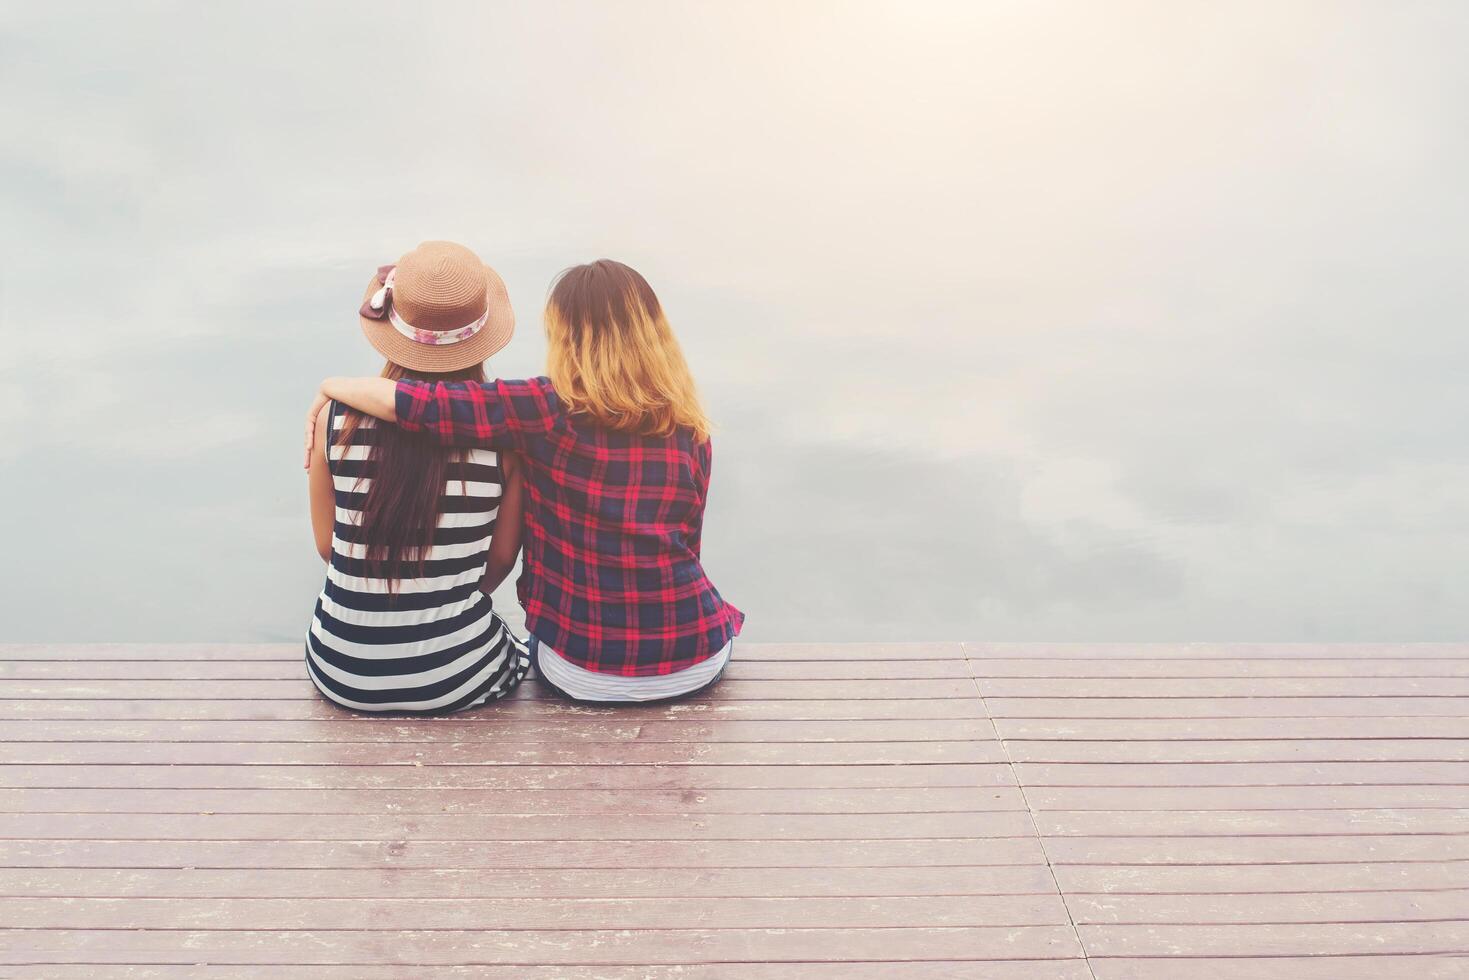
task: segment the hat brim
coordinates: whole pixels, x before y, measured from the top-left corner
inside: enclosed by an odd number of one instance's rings
[[[380,320],[359,315],[362,331],[371,345],[387,359],[407,369],[433,373],[445,373],[460,370],[481,363],[506,346],[513,335],[514,315],[504,282],[490,266],[484,266],[488,314],[486,324],[470,338],[452,344],[434,345],[420,343],[400,333],[386,317]],[[382,285],[375,276],[369,282],[362,301],[363,306]]]

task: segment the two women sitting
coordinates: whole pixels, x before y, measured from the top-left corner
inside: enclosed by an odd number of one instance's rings
[[[307,637],[307,672],[324,697],[358,711],[441,713],[471,708],[509,695],[532,668],[544,688],[582,702],[644,702],[687,696],[719,681],[744,615],[722,598],[700,565],[701,534],[711,471],[711,436],[688,367],[656,296],[640,274],[608,259],[569,269],[554,282],[544,315],[548,345],[546,377],[486,381],[483,362],[511,339],[514,318],[502,279],[461,244],[428,241],[379,271],[369,284],[359,316],[366,339],[388,360],[380,378],[328,378],[308,414],[306,437],[313,529],[328,570]],[[530,637],[522,644],[495,612],[490,594],[510,572],[523,542],[525,563],[517,586]]]

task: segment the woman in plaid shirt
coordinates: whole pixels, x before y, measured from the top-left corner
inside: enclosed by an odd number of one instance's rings
[[[525,558],[517,592],[525,608],[533,662],[540,680],[566,696],[589,701],[647,701],[687,695],[716,683],[730,657],[744,615],[722,598],[700,565],[701,533],[712,462],[709,429],[679,345],[650,286],[636,271],[618,262],[602,260],[568,270],[555,282],[547,305],[548,377],[509,381],[432,383],[374,378],[331,378],[323,382],[309,418],[330,398],[448,446],[513,450],[525,459]],[[307,426],[308,457],[316,428]]]

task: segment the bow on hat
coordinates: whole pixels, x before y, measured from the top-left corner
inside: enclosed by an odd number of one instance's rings
[[[396,265],[386,265],[378,267],[377,280],[381,285],[360,309],[360,315],[371,319],[380,320],[388,318],[389,314],[392,288]]]

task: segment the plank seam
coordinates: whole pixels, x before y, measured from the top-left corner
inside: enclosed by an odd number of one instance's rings
[[[1025,806],[1027,816],[1046,865],[1047,872],[1061,902],[1088,975],[1094,980],[1098,980],[1090,960],[1089,952],[1079,930],[1076,916],[1071,909],[1066,893],[1061,887],[1035,813],[1032,807],[1007,743],[989,710],[984,691],[979,679],[974,659],[969,657],[969,643],[962,643],[961,647],[984,715],[990,722]]]

